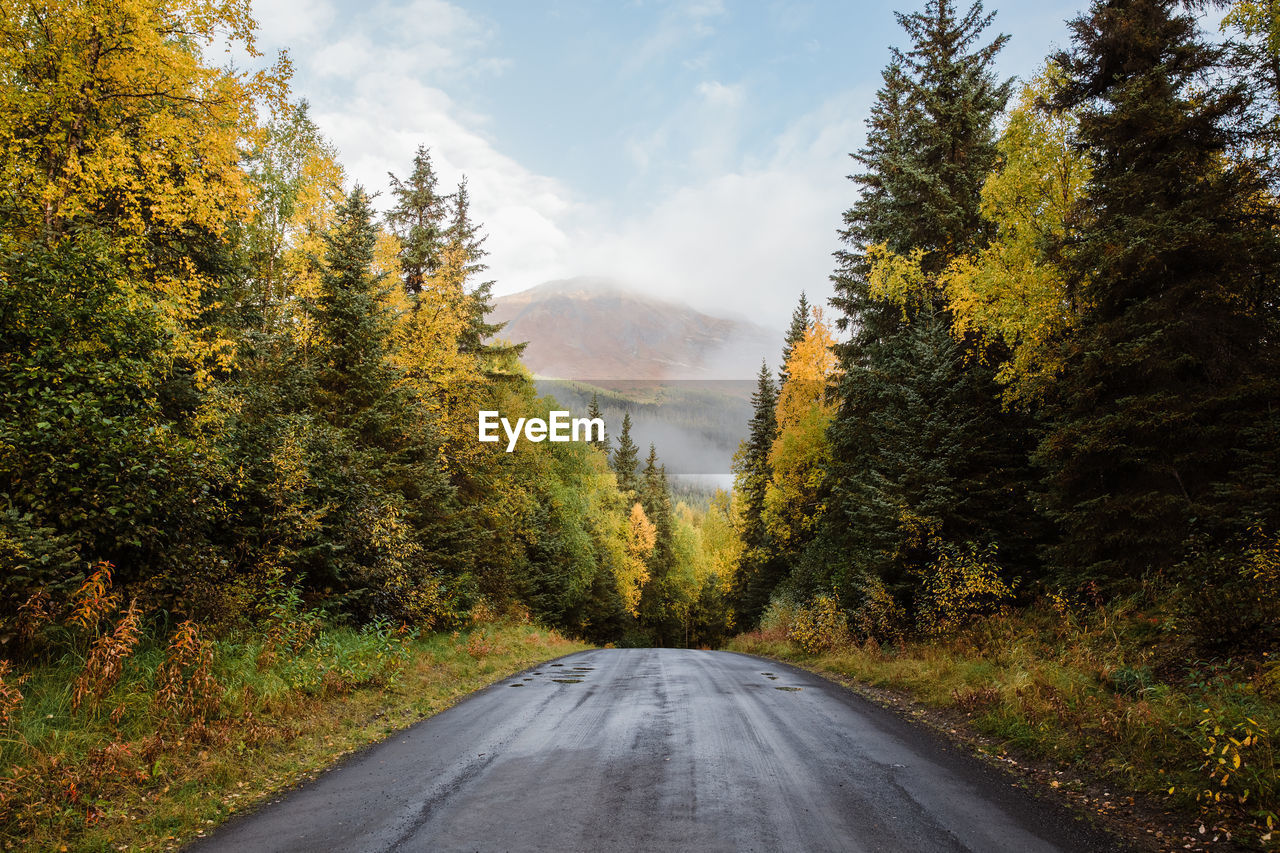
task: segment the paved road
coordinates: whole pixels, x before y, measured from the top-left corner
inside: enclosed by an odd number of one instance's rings
[[[259,851],[769,851],[1115,851],[1117,843],[1093,833],[1064,812],[1013,787],[1006,776],[942,743],[933,735],[816,676],[755,657],[722,652],[670,650],[600,650],[575,654],[506,680],[354,757],[273,805],[236,819],[191,849],[201,853]]]

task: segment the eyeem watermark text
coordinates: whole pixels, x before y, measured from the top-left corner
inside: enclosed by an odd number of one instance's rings
[[[519,418],[514,426],[496,410],[481,410],[478,414],[478,438],[480,442],[499,442],[501,438],[497,431],[500,425],[506,436],[508,454],[513,451],[522,434],[525,440],[537,443],[546,440],[553,442],[603,441],[605,436],[605,421],[601,418],[571,418],[570,411],[550,411],[548,420],[537,418]]]

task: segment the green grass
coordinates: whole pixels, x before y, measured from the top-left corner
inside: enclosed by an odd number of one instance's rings
[[[83,658],[74,654],[29,672],[10,725],[0,730],[0,845],[5,850],[100,851],[173,849],[329,765],[346,754],[447,707],[468,693],[538,662],[586,648],[535,625],[501,623],[407,639],[386,631],[325,627],[297,652],[264,655],[263,639],[227,639],[211,645],[214,680],[205,714],[188,708],[166,708],[157,702],[157,675],[166,650],[144,642],[126,660],[122,676],[100,703],[73,711],[70,687],[82,670]]]
[[[1182,830],[1205,824],[1207,835],[1231,836],[1267,847],[1280,839],[1271,829],[1280,807],[1277,749],[1280,719],[1280,671],[1264,658],[1205,661],[1173,656],[1162,645],[1156,618],[1126,605],[1065,617],[1046,605],[989,618],[948,637],[884,646],[843,642],[820,654],[807,654],[787,639],[786,630],[777,626],[734,638],[731,649],[792,662],[865,685],[905,693],[926,705],[964,715],[973,730],[997,740],[1000,746],[1106,783],[1114,791],[1128,789],[1160,811],[1172,811]]]

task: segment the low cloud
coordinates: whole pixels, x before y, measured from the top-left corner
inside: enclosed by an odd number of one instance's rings
[[[769,160],[711,176],[668,193],[660,202],[611,228],[588,226],[571,233],[575,269],[564,268],[559,275],[584,274],[615,278],[630,286],[663,297],[685,301],[703,310],[735,314],[774,326],[784,322],[802,289],[819,305],[830,295],[830,276],[842,212],[852,204],[856,189],[844,177],[850,170],[849,151],[859,145],[863,132],[861,118],[871,92],[841,97],[793,123],[774,142]]]
[[[734,314],[775,326],[783,323],[802,288],[818,301],[826,298],[840,214],[854,199],[846,153],[857,147],[870,92],[844,96],[795,121],[766,146],[753,146],[770,153],[754,162],[742,156],[740,116],[750,108],[750,92],[740,84],[707,79],[673,107],[669,121],[627,144],[633,167],[661,190],[641,208],[617,213],[617,200],[581,199],[564,180],[531,171],[486,132],[488,121],[448,95],[449,83],[460,75],[503,74],[507,60],[488,51],[490,24],[443,0],[417,0],[409,5],[380,2],[356,11],[318,0],[261,0],[262,48],[291,47],[299,70],[294,91],[312,102],[314,119],[338,148],[349,177],[372,191],[386,190],[388,170],[404,176],[418,144],[428,144],[445,188],[467,174],[477,215],[489,233],[490,273],[504,294],[554,279],[592,274],[715,312]],[[668,5],[644,51],[672,50],[674,23],[694,21],[704,35],[722,10],[718,3]]]
[[[743,101],[743,87],[726,85],[717,81],[707,81],[698,85],[696,92],[709,104],[718,107],[738,107]]]

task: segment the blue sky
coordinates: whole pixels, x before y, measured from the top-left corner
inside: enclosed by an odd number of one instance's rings
[[[854,199],[847,154],[861,145],[864,120],[892,45],[903,41],[892,10],[916,8],[907,3],[693,0],[619,0],[615,2],[464,0],[256,0],[261,49],[289,48],[296,67],[294,95],[311,101],[319,126],[338,147],[351,179],[383,191],[388,169],[403,175],[418,143],[430,146],[443,180],[453,184],[464,172],[489,235],[490,265],[499,293],[514,292],[554,278],[591,275],[780,327],[801,290],[825,300],[840,214]],[[1002,75],[1028,77],[1067,36],[1065,22],[1084,2],[1019,2],[997,8],[995,29],[1013,36],[998,65]]]

